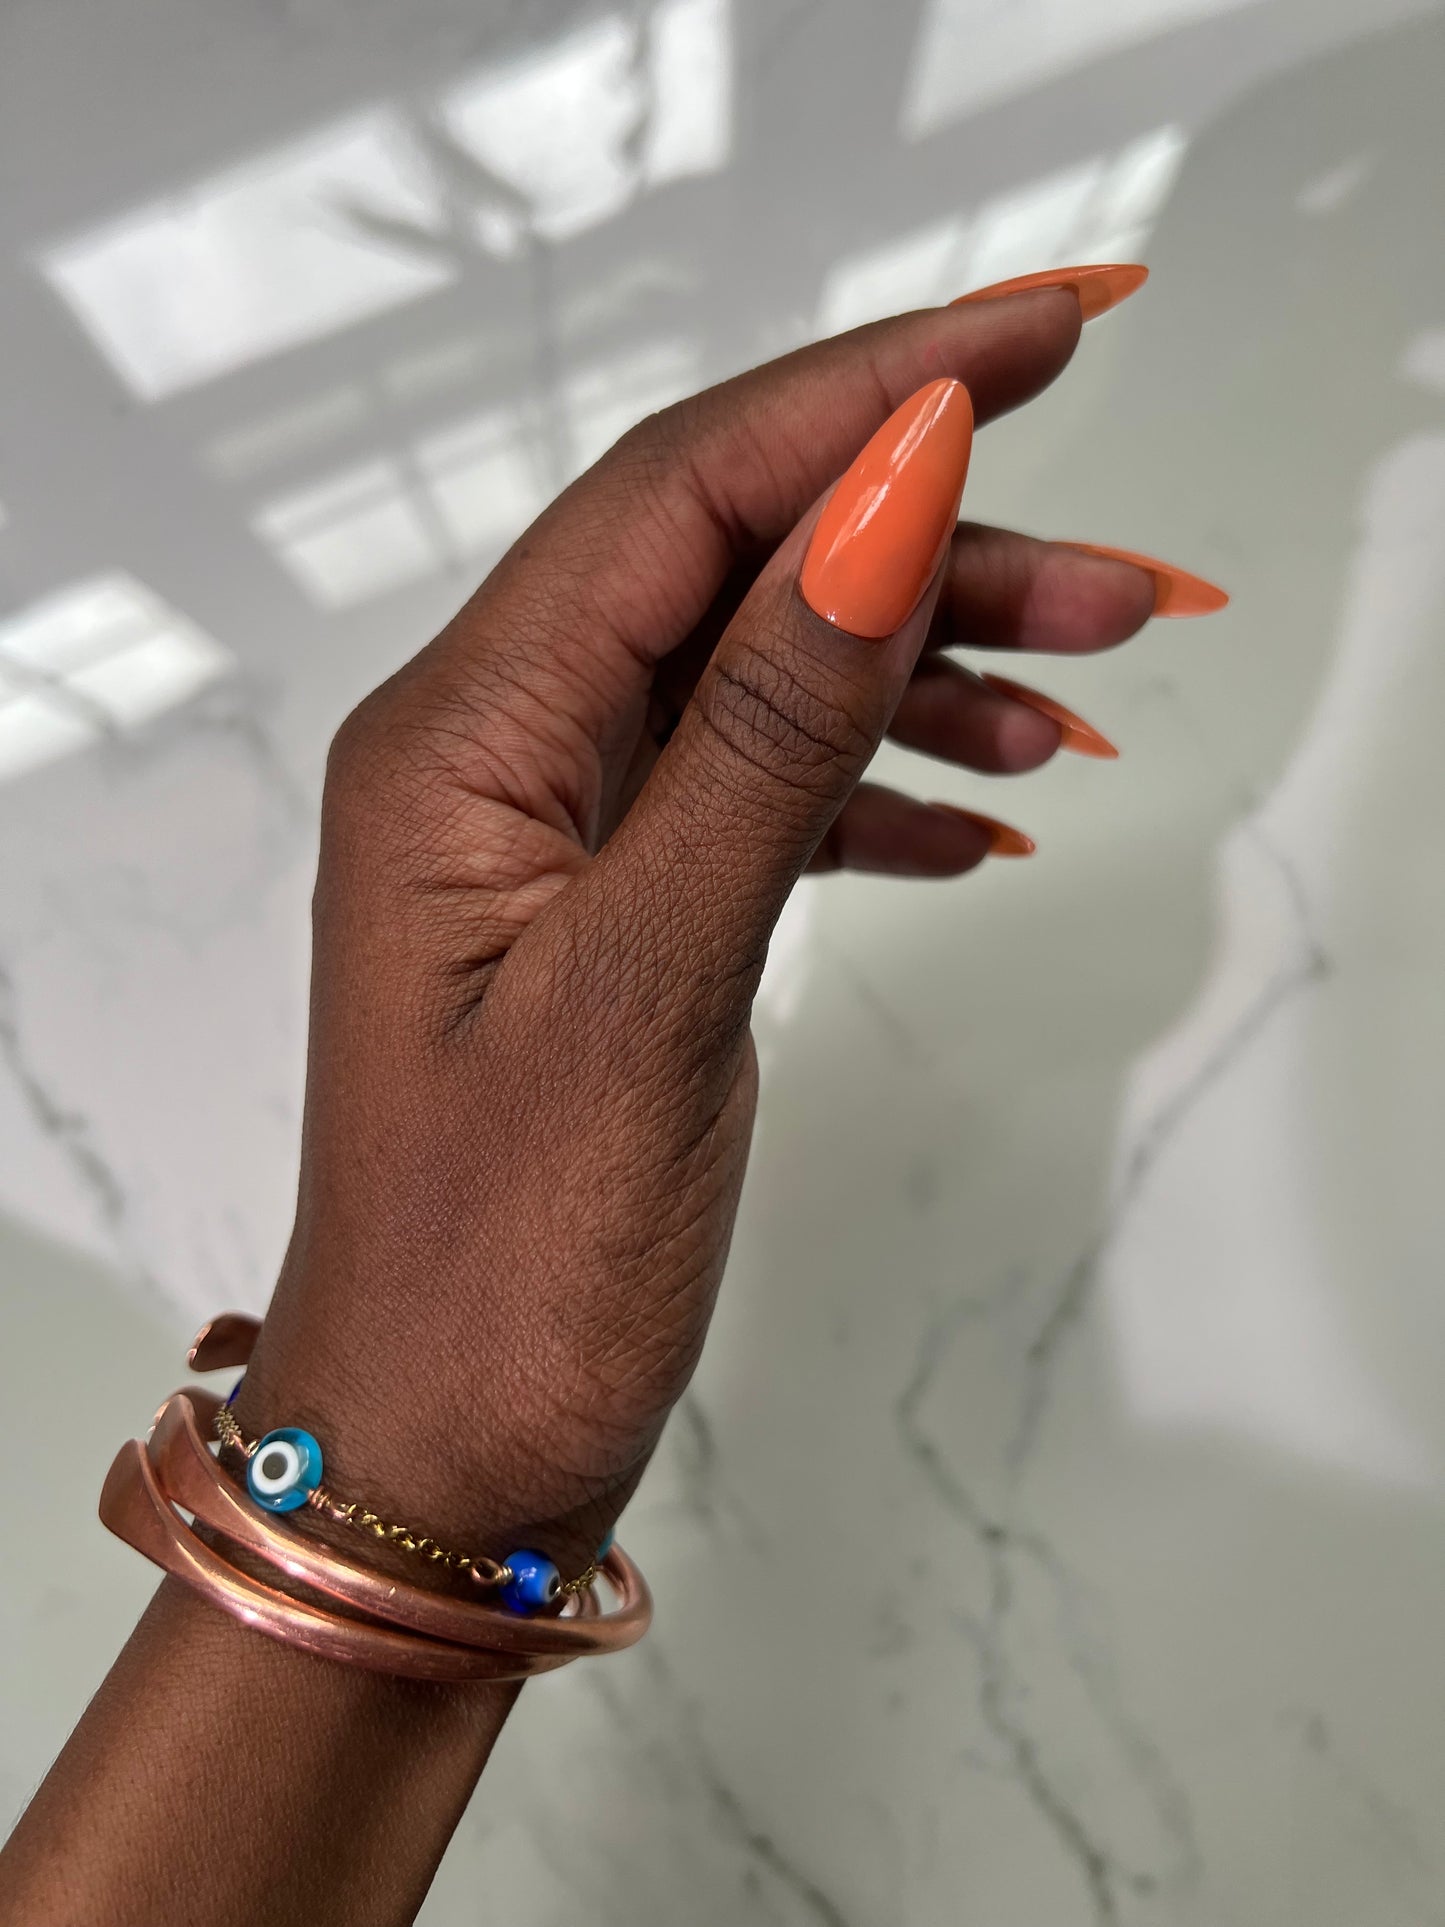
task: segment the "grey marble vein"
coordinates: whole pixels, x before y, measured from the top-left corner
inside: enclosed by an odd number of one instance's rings
[[[1280,1719],[1281,1727],[1329,1774],[1343,1799],[1356,1811],[1378,1848],[1378,1860],[1385,1875],[1399,1888],[1422,1898],[1440,1875],[1439,1855],[1426,1844],[1419,1818],[1379,1786],[1377,1780],[1342,1743],[1332,1721],[1316,1708],[1296,1707],[1285,1710]]]
[[[8,1071],[31,1118],[42,1135],[57,1147],[94,1207],[97,1218],[117,1249],[129,1259],[138,1281],[152,1288],[154,1283],[129,1248],[128,1226],[129,1206],[125,1185],[100,1146],[85,1115],[53,1094],[40,1071],[32,1063],[25,1049],[14,979],[9,969],[0,961],[0,1062]]]
[[[1159,1163],[1203,1099],[1233,1071],[1285,1008],[1330,975],[1331,960],[1316,930],[1297,870],[1270,840],[1257,819],[1249,826],[1251,837],[1273,866],[1296,927],[1296,955],[1265,983],[1192,1077],[1160,1104],[1135,1137],[1125,1157],[1123,1172],[1104,1225],[1069,1267],[1028,1349],[1018,1422],[1007,1452],[1015,1474],[1027,1463],[1035,1447],[1050,1394],[1054,1369],[1067,1339],[1091,1299],[1102,1261],[1117,1240]]]
[[[249,690],[220,700],[204,700],[185,712],[184,725],[195,734],[213,734],[235,744],[261,784],[269,802],[279,804],[292,848],[315,834],[316,798],[298,779],[275,738],[259,700]]]
[[[668,1422],[665,1445],[681,1490],[680,1505],[687,1518],[715,1539],[727,1531],[756,1555],[767,1555],[770,1536],[755,1514],[724,1476],[715,1428],[695,1384],[684,1392]]]
[[[21,690],[41,693],[54,708],[67,713],[92,730],[101,741],[120,741],[121,732],[110,710],[83,689],[75,687],[64,677],[0,649],[0,667],[8,680]]]
[[[696,1704],[682,1691],[658,1641],[642,1649],[655,1689],[665,1694],[673,1714],[672,1737],[681,1743],[688,1772],[705,1797],[723,1832],[743,1849],[759,1873],[777,1883],[819,1927],[853,1927],[848,1915],[812,1874],[799,1864],[769,1829],[762,1825],[734,1784],[723,1771],[706,1740]]]
[[[957,1624],[973,1639],[980,1661],[979,1708],[987,1728],[1002,1745],[1013,1766],[1015,1781],[1063,1850],[1077,1866],[1096,1922],[1107,1927],[1118,1921],[1121,1888],[1143,1896],[1154,1891],[1152,1878],[1124,1869],[1110,1848],[1097,1838],[1075,1807],[1070,1803],[1044,1761],[1041,1745],[1011,1710],[1018,1691],[1004,1657],[1002,1630],[1013,1604],[1014,1590],[1007,1560],[998,1553],[990,1560],[990,1588],[985,1617],[979,1622],[958,1614]]]
[[[1016,1598],[1016,1563],[1029,1559],[1047,1574],[1062,1616],[1080,1620],[1082,1589],[1042,1530],[989,1515],[929,1432],[921,1409],[962,1327],[998,1301],[963,1298],[927,1322],[913,1372],[895,1403],[895,1423],[905,1451],[932,1492],[971,1533],[984,1563],[986,1598],[982,1612],[955,1611],[952,1619],[976,1650],[980,1670],[978,1708],[985,1728],[1002,1748],[1015,1784],[1078,1869],[1097,1923],[1107,1927],[1118,1920],[1120,1895],[1147,1897],[1160,1891],[1161,1876],[1131,1867],[1092,1828],[1063,1791],[1042,1741],[1016,1711],[1021,1695],[1007,1653],[1009,1625]],[[1186,1889],[1198,1883],[1202,1864],[1188,1798],[1161,1750],[1129,1712],[1106,1651],[1085,1641],[1077,1624],[1059,1640],[1059,1652],[1149,1803],[1174,1857],[1170,1884]]]
[[[1007,1656],[1008,1627],[1016,1599],[1016,1561],[1030,1558],[1046,1572],[1064,1610],[1075,1608],[1079,1588],[1046,1534],[1012,1516],[1012,1500],[1001,1517],[991,1517],[923,1422],[923,1404],[963,1324],[1008,1296],[1001,1290],[986,1302],[966,1295],[927,1322],[912,1373],[895,1403],[895,1420],[903,1448],[933,1494],[971,1532],[985,1564],[986,1601],[982,1612],[958,1612],[956,1622],[974,1644],[980,1664],[979,1710],[986,1728],[1004,1749],[1016,1783],[1077,1868],[1096,1922],[1105,1927],[1119,1920],[1123,1897],[1145,1898],[1159,1891],[1159,1875],[1131,1867],[1089,1824],[1062,1790],[1039,1737],[1018,1713],[1019,1693]],[[1327,975],[1330,965],[1297,870],[1255,822],[1250,834],[1273,866],[1295,927],[1295,954],[1264,986],[1197,1071],[1155,1111],[1131,1145],[1107,1224],[1068,1270],[1025,1355],[1023,1395],[1018,1424],[1004,1451],[1011,1493],[1036,1446],[1056,1358],[1066,1335],[1086,1309],[1100,1264],[1145,1189],[1150,1175],[1197,1105],[1234,1067],[1288,1004]],[[1134,1776],[1147,1793],[1174,1862],[1173,1882],[1184,1889],[1197,1884],[1203,1868],[1189,1800],[1161,1750],[1129,1714],[1105,1652],[1086,1647],[1077,1635],[1060,1639],[1060,1652]]]

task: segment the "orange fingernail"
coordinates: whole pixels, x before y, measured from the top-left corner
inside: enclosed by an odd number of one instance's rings
[[[980,679],[992,688],[1038,712],[1057,724],[1062,732],[1062,749],[1097,759],[1116,759],[1119,755],[1118,748],[1098,730],[1056,700],[1029,687],[985,671]]]
[[[1057,544],[1084,554],[1131,565],[1152,575],[1155,583],[1156,600],[1154,614],[1161,617],[1184,618],[1206,615],[1223,609],[1231,599],[1226,591],[1205,579],[1149,556],[1113,547],[1082,542],[1066,541]]]
[[[1141,264],[1102,264],[1079,266],[1039,272],[1015,277],[966,294],[949,304],[954,306],[1000,298],[1026,291],[1058,288],[1071,290],[1078,298],[1084,321],[1089,320],[1120,304],[1141,287],[1148,277],[1149,269]]]
[[[976,812],[943,801],[932,801],[928,807],[962,818],[987,832],[989,836],[989,854],[993,856],[1016,858],[1032,855],[1038,847],[1033,839],[1018,829]]]
[[[892,635],[914,611],[945,555],[956,524],[971,448],[974,419],[970,397],[961,383],[945,378],[918,392],[889,418],[837,484],[815,529],[800,575],[800,592],[817,615],[859,637],[877,639]]]

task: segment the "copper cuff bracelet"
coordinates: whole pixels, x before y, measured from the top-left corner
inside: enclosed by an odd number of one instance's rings
[[[516,1680],[556,1668],[578,1657],[620,1650],[640,1638],[650,1622],[653,1603],[641,1572],[616,1544],[597,1567],[617,1597],[614,1609],[603,1614],[591,1588],[568,1600],[565,1611],[528,1617],[406,1583],[273,1521],[228,1477],[206,1444],[204,1435],[221,1403],[212,1393],[189,1387],[165,1401],[147,1442],[129,1441],[118,1453],[101,1492],[100,1519],[117,1536],[241,1623],[312,1654],[373,1670],[420,1679],[459,1681]],[[230,1313],[203,1330],[190,1358],[202,1370],[246,1362],[257,1327],[255,1321]],[[338,1602],[346,1612],[309,1604],[240,1570],[190,1528],[176,1508],[295,1582]]]

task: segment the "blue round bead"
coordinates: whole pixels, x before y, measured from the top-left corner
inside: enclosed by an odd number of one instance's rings
[[[517,1615],[533,1613],[555,1601],[561,1585],[560,1575],[554,1563],[535,1551],[521,1550],[509,1555],[505,1562],[513,1577],[500,1589],[501,1603]]]
[[[615,1529],[609,1529],[598,1548],[595,1557],[596,1561],[599,1565],[605,1559],[615,1543]]]
[[[270,1512],[287,1512],[301,1508],[322,1480],[322,1452],[315,1437],[303,1429],[287,1427],[274,1430],[264,1435],[247,1462],[246,1477],[248,1491],[255,1502]]]

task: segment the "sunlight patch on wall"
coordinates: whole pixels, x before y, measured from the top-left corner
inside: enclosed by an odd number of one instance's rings
[[[207,180],[46,252],[41,270],[133,392],[150,401],[201,383],[266,355],[309,342],[443,286],[456,276],[444,261],[380,245],[342,218],[354,204],[432,229],[439,220],[435,190],[399,115],[382,111],[356,117]]]
[[[569,424],[573,473],[580,472],[596,461],[621,435],[647,415],[668,406],[692,393],[699,383],[697,352],[692,343],[678,339],[661,341],[579,369],[563,383],[563,396]]]
[[[498,554],[540,510],[547,498],[533,456],[510,411],[492,411],[423,439],[401,457],[374,459],[266,504],[252,517],[252,527],[313,604],[325,611],[344,610],[473,559]]]
[[[1340,211],[1350,203],[1368,181],[1377,163],[1374,153],[1356,155],[1315,176],[1302,187],[1296,199],[1296,207],[1302,214],[1317,218],[1327,217]]]
[[[980,0],[929,0],[915,50],[902,108],[900,132],[905,139],[920,139],[987,106],[1021,93],[1086,62],[1220,14],[1238,11],[1260,0],[1091,0],[1087,7],[1076,0],[1014,0],[1006,7],[980,5]]]
[[[732,45],[728,0],[665,0],[654,9],[649,26],[650,110],[644,138],[642,160],[644,177],[651,185],[720,171],[730,160],[732,133]]]
[[[374,459],[264,505],[252,518],[252,527],[316,607],[326,611],[344,610],[478,557],[498,554],[539,511],[546,498],[533,455],[512,411],[490,411],[423,439],[400,456]]]
[[[1445,329],[1429,329],[1415,335],[1406,346],[1399,365],[1402,378],[1436,395],[1445,395]]]
[[[628,157],[628,142],[643,113],[642,84],[635,65],[635,31],[619,15],[609,15],[504,67],[487,69],[465,80],[442,97],[439,116],[446,129],[480,165],[523,201],[539,234],[560,241],[615,214],[630,198],[635,174]]]
[[[615,215],[631,201],[639,186],[715,171],[726,165],[731,145],[732,50],[728,0],[660,0],[642,27],[622,13],[610,13],[515,61],[471,75],[441,97],[438,119],[482,173],[471,185],[480,204],[494,196],[477,236],[496,253],[514,251],[528,226],[548,241],[563,241]]]
[[[141,725],[186,701],[230,670],[233,659],[215,641],[132,578],[115,573],[77,583],[0,620],[0,779],[16,776],[110,736]]]
[[[493,409],[417,443],[415,454],[418,472],[457,555],[469,556],[503,548],[540,512],[547,498],[536,455],[521,435],[513,412]]]
[[[821,335],[832,335],[892,313],[934,304],[964,290],[960,263],[966,229],[961,217],[945,217],[872,249],[853,254],[836,263],[825,280],[819,305],[817,327]]]
[[[213,474],[224,481],[244,481],[273,466],[306,457],[338,437],[355,430],[372,413],[370,400],[358,386],[338,386],[291,408],[247,421],[244,425],[214,438],[202,451],[202,459]]]
[[[833,333],[907,309],[945,302],[970,289],[1059,263],[1138,259],[1144,256],[1150,231],[1172,187],[1186,151],[1186,138],[1179,128],[1167,125],[1134,141],[1113,156],[1094,157],[990,200],[974,211],[929,224],[884,245],[847,256],[832,268],[822,289],[817,324],[819,333]]]
[[[380,455],[263,504],[251,516],[251,526],[314,605],[326,611],[343,610],[437,573],[495,557],[533,520],[564,481],[582,470],[640,418],[692,391],[697,379],[696,350],[684,340],[663,339],[602,362],[584,365],[562,379],[549,405],[555,418],[549,423],[534,409],[493,408],[428,434],[394,454]]]
[[[722,169],[731,152],[733,75],[730,0],[661,0],[640,17],[611,12],[509,62],[481,69],[445,90],[428,116],[380,106],[208,177],[41,252],[39,270],[131,391],[150,402],[193,387],[271,355],[309,343],[453,284],[477,251],[515,256],[533,235],[560,242],[618,213],[643,189]]]
[[[346,608],[429,575],[439,567],[443,559],[435,532],[419,506],[415,491],[394,461],[374,460],[266,505],[253,517],[252,526],[312,602],[326,611]]]

